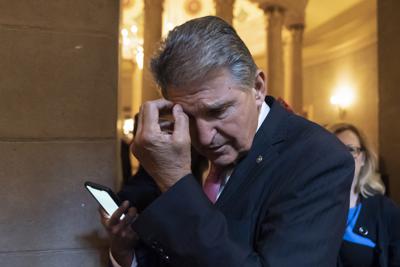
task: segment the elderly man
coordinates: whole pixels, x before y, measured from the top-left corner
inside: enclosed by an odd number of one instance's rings
[[[103,217],[102,222],[111,235],[111,253],[117,263],[123,266],[236,267],[271,266],[335,266],[346,218],[349,191],[354,169],[354,161],[341,143],[333,136],[320,127],[286,110],[267,93],[265,75],[255,64],[249,51],[232,27],[217,17],[209,16],[189,21],[171,31],[151,63],[153,75],[165,98],[144,103],[140,111],[139,124],[132,148],[133,152],[160,190],[159,196],[138,215],[135,208],[125,203],[108,219]],[[191,146],[208,159],[210,165],[208,174],[198,181],[191,173]],[[159,122],[160,114],[171,111],[173,119],[172,130],[164,130]],[[123,220],[118,219],[123,212],[128,212]]]

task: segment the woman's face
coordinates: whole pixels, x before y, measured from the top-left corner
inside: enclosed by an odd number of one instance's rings
[[[361,168],[364,164],[364,160],[365,156],[363,151],[361,149],[360,141],[357,136],[356,134],[349,130],[346,130],[335,135],[341,140],[342,144],[343,143],[347,146],[349,151],[352,155],[355,161],[355,169],[354,178],[358,178]]]

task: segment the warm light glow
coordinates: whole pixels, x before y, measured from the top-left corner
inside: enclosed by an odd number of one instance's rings
[[[344,85],[337,88],[337,89],[331,97],[330,100],[331,104],[332,104],[341,108],[346,108],[350,106],[353,103],[354,99],[354,89],[347,85]]]
[[[136,34],[138,31],[138,27],[136,25],[132,25],[131,28],[130,27],[132,33]]]
[[[130,46],[131,44],[131,40],[128,38],[123,38],[123,42],[122,40],[124,46]]]
[[[122,38],[121,37],[122,47],[122,58],[128,60],[136,61],[137,65],[138,65],[139,69],[143,69],[143,60],[144,56],[143,49],[143,39],[138,38],[137,35],[138,28],[136,25],[132,25],[129,32],[126,28],[121,30],[121,34]]]
[[[174,24],[170,22],[167,22],[166,25],[167,31],[170,31],[174,28]]]
[[[143,68],[143,64],[144,58],[143,48],[140,50],[139,48],[136,54],[136,62],[140,70],[144,69]]]
[[[127,29],[123,29],[122,28],[121,33],[123,37],[127,37],[128,35],[128,30]]]
[[[123,125],[123,133],[126,135],[133,133],[134,124],[134,120],[132,119],[125,119]]]

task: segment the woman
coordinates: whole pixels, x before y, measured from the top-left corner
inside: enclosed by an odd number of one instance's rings
[[[400,210],[391,200],[384,196],[385,186],[376,171],[376,156],[366,143],[366,140],[357,128],[350,124],[342,123],[331,126],[330,130],[345,144],[355,160],[355,171],[350,196],[350,204],[346,228],[342,244],[339,255],[339,266],[352,266],[356,267],[371,266],[378,266],[382,267],[391,266],[400,266]]]

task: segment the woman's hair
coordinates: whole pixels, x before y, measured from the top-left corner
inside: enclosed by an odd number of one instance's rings
[[[379,173],[377,173],[377,158],[376,153],[372,150],[367,141],[364,135],[358,128],[351,124],[347,123],[339,123],[327,127],[331,132],[337,135],[345,131],[350,131],[356,135],[360,143],[361,152],[364,153],[364,165],[360,167],[360,172],[358,176],[356,182],[356,186],[355,190],[360,193],[364,197],[372,196],[376,194],[385,194],[385,186],[382,181],[380,177]]]

